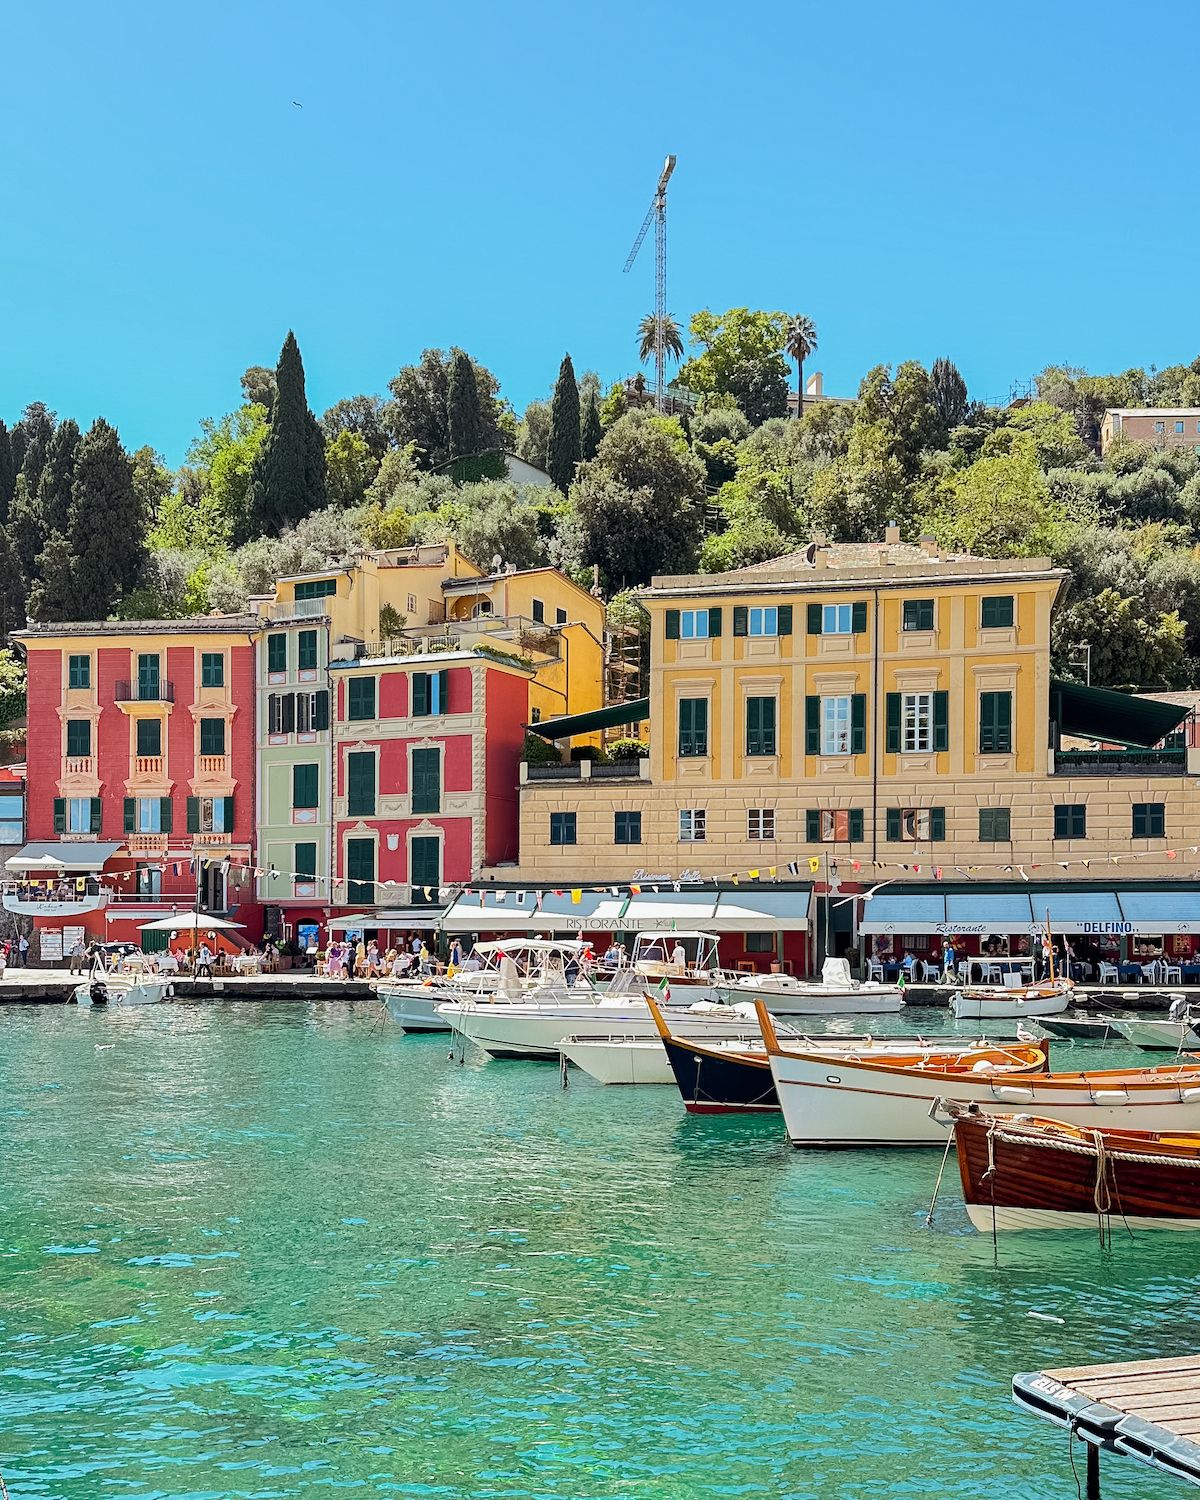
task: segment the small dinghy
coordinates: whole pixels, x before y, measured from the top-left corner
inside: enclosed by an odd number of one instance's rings
[[[79,1006],[97,1008],[106,1007],[143,1006],[162,1002],[171,991],[171,983],[167,979],[148,976],[130,976],[111,974],[97,970],[74,989],[74,1001]]]
[[[1106,1042],[1118,1039],[1122,1035],[1118,1028],[1123,1017],[1072,1015],[1071,1016],[1041,1017],[1036,1021],[1039,1028],[1053,1037],[1074,1041]]]
[[[1134,1017],[1122,1018],[1117,1024],[1120,1036],[1142,1050],[1179,1052],[1200,1050],[1200,1021],[1190,1002],[1185,999],[1176,999],[1169,1008],[1167,1018],[1148,1018]]]

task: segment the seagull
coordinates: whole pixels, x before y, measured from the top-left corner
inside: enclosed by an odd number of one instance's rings
[[[292,99],[292,105],[297,108],[303,108],[303,105],[298,101]]]
[[[879,890],[890,884],[895,883],[894,880],[888,880],[877,884],[868,891],[861,894],[848,897],[845,900],[834,903],[837,907],[857,900],[861,900],[865,902],[871,900]]]

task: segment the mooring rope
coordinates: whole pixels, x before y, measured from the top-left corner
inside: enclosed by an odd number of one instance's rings
[[[947,1132],[946,1146],[935,1184],[934,1190],[929,1209],[925,1219],[926,1228],[932,1227],[933,1218],[949,1154],[955,1138],[952,1130]]]

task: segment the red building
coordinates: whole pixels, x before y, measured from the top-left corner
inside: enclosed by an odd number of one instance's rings
[[[370,655],[368,647],[357,659],[330,663],[334,705],[333,810],[333,904],[348,911],[340,926],[377,928],[421,926],[445,903],[446,887],[471,881],[484,868],[516,862],[518,850],[518,782],[531,672],[517,657],[466,650],[401,656]]]
[[[255,639],[260,623],[254,616],[214,616],[175,622],[123,622],[33,625],[13,638],[27,654],[29,746],[26,844],[9,869],[33,900],[38,927],[84,924],[90,937],[139,941],[139,924],[180,909],[199,909],[240,923],[242,936],[253,941],[262,931],[250,873],[254,850],[255,725]]]

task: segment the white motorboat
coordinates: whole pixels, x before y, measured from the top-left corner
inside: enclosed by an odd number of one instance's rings
[[[503,1004],[542,997],[566,1000],[574,995],[581,1001],[598,998],[586,973],[590,944],[581,942],[514,939],[476,944],[471,954],[476,966],[459,969],[454,975],[381,981],[374,988],[393,1019],[407,1032],[448,1032],[451,1028],[440,1008],[466,1000],[492,999]]]
[[[789,1138],[796,1146],[945,1145],[944,1132],[930,1115],[935,1099],[950,1099],[992,1110],[1029,1112],[1089,1127],[1188,1132],[1200,1128],[1200,1062],[1159,1068],[1049,1074],[1037,1070],[1043,1059],[1024,1043],[965,1048],[959,1058],[919,1053],[905,1058],[801,1053],[781,1048],[769,1015],[759,1007],[773,1077]]]
[[[74,1000],[77,1005],[87,1007],[120,1006],[141,1006],[161,1003],[171,992],[172,987],[169,979],[150,976],[111,974],[97,970],[74,989]]]
[[[823,962],[821,981],[804,981],[784,973],[740,975],[717,987],[717,998],[729,1004],[760,999],[774,1015],[786,1016],[891,1013],[904,1008],[903,992],[899,986],[853,979],[847,959],[830,957]]]
[[[1010,988],[982,987],[965,989],[952,997],[951,1008],[956,1019],[1008,1019],[1017,1021],[1030,1017],[1060,1014],[1068,1008],[1074,993],[1074,982],[1069,978],[1048,979],[1040,984]]]
[[[1192,1006],[1187,1001],[1177,1000],[1169,1007],[1167,1019],[1132,1017],[1118,1019],[1114,1023],[1116,1029],[1123,1038],[1143,1050],[1179,1052],[1200,1050],[1200,1033]]]
[[[665,980],[675,1002],[717,1002],[720,998],[717,985],[719,939],[717,935],[700,931],[647,930],[636,933],[629,969],[614,971],[608,985],[608,993],[640,993],[645,986],[652,988]],[[593,975],[599,984],[604,980],[605,967],[602,962]]]

